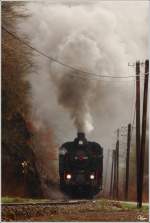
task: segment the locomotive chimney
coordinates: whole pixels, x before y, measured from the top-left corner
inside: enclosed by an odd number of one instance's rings
[[[88,142],[87,141],[87,140],[85,136],[85,133],[81,132],[79,132],[78,131],[77,136],[74,141],[78,144],[82,145]]]
[[[77,133],[77,137],[80,141],[81,140],[85,139],[85,133],[81,132],[79,132]]]

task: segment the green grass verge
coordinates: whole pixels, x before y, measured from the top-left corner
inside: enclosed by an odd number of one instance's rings
[[[2,197],[1,200],[2,205],[4,203],[31,203],[44,202],[48,202],[48,200],[46,199],[37,199],[25,198],[15,197],[11,197],[5,196],[7,197]]]
[[[114,201],[112,200],[102,199],[95,202],[95,204],[96,208],[100,210],[111,211],[109,210],[116,211],[131,211],[129,210],[135,211],[133,210],[138,211],[149,211],[149,206],[147,205],[143,205],[143,207],[139,209],[140,208],[137,208],[136,202],[135,204],[124,202]]]
[[[123,209],[128,210],[135,210],[144,211],[148,211],[149,210],[149,206],[147,205],[141,206],[143,207],[139,209],[139,207],[138,209],[136,204],[125,203],[121,203]]]

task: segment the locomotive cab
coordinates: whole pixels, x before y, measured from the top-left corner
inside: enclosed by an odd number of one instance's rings
[[[60,149],[59,158],[59,167],[60,183],[60,187],[62,191],[71,196],[75,195],[76,194],[86,197],[89,195],[91,196],[97,194],[102,188],[102,183],[103,161],[103,150],[101,146],[97,143],[95,142],[89,142],[85,137],[84,133],[78,133],[78,135],[73,142],[67,142],[62,145]]]

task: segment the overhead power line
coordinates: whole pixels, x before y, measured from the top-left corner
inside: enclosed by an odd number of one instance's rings
[[[134,78],[137,76],[133,75],[129,76],[130,75],[123,76],[107,75],[100,75],[90,72],[86,72],[88,71],[81,70],[72,66],[68,64],[66,64],[50,56],[49,56],[43,52],[37,49],[30,44],[26,42],[19,37],[15,34],[8,30],[6,27],[2,26],[2,29],[6,32],[8,33],[14,38],[29,48],[36,52],[40,55],[58,64],[75,71],[76,72],[82,74],[80,73],[86,74],[92,76],[92,78],[98,79],[99,78],[114,78],[121,79]],[[145,75],[147,75],[146,73]],[[82,76],[81,78],[83,78]]]
[[[95,81],[96,80],[105,82],[111,82],[111,84],[115,83],[116,84],[125,83],[125,84],[130,81],[130,82],[132,81],[136,81],[133,79],[125,79],[127,80],[119,79],[113,79],[113,82],[112,80],[110,81],[110,79],[96,79],[91,77],[93,76],[88,76],[88,79],[85,75],[83,76],[82,74],[82,76],[78,73],[74,74],[72,73],[68,73],[69,76],[73,78],[77,78],[76,77],[81,79],[83,80],[87,80],[87,79],[91,81]],[[12,51],[16,53],[16,48],[13,46],[11,46],[11,47],[6,44],[2,42],[2,46],[6,47]],[[29,63],[30,67],[30,68],[32,67],[33,69],[33,64],[28,61],[30,60],[26,61]],[[34,73],[39,74],[41,74],[36,70],[34,70]],[[24,56],[24,54],[23,53],[19,53],[19,56]],[[118,88],[118,86],[113,86],[114,89],[114,87]],[[144,78],[143,76],[142,78]]]

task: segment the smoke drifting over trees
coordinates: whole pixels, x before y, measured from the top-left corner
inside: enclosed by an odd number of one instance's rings
[[[2,31],[2,196],[31,196],[33,197],[42,196],[40,181],[35,162],[35,155],[29,142],[32,136],[27,126],[28,114],[28,101],[27,97],[29,88],[28,82],[24,81],[27,72],[29,72],[29,53],[27,49],[21,45],[18,45],[18,42],[7,33]],[[19,15],[13,11],[13,4],[5,2],[3,2],[2,7],[2,24],[10,27],[8,28],[15,31],[15,22]]]
[[[26,36],[31,44],[46,54],[51,56],[66,64],[85,71],[94,73],[98,75],[103,75],[125,76],[133,74],[133,70],[129,72],[128,62],[133,62],[137,59],[145,59],[148,54],[147,45],[148,47],[148,28],[147,24],[148,20],[148,3],[120,2],[101,2],[97,4],[89,5],[80,4],[70,7],[64,4],[50,4],[46,3],[26,3],[24,7],[20,9],[23,13],[30,16],[25,20],[19,20],[18,25],[18,34],[21,36]],[[110,80],[91,80],[86,73],[82,74],[65,67],[36,54],[33,57],[33,61],[36,66],[35,72],[29,72],[28,79],[31,85],[32,109],[35,117],[44,125],[53,125],[56,137],[59,142],[63,142],[69,135],[73,136],[74,129],[72,123],[69,119],[69,115],[74,123],[77,130],[88,132],[95,128],[91,136],[101,140],[102,143],[108,146],[108,135],[111,136],[113,129],[117,127],[122,122],[128,121],[132,96],[133,81],[124,83],[120,83]],[[79,78],[80,75],[84,78]]]

